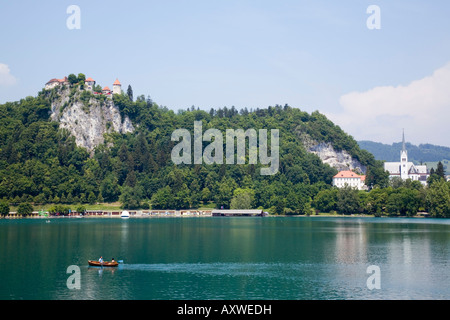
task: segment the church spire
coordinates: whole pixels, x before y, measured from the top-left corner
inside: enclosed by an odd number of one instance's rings
[[[402,145],[401,157],[400,168],[400,175],[403,180],[406,180],[408,177],[408,158],[407,153],[405,139],[404,130],[403,128]]]
[[[402,145],[402,151],[406,151],[405,137],[404,130],[403,128],[403,132]]]

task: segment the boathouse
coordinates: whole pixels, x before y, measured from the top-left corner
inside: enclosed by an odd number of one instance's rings
[[[262,210],[258,209],[248,210],[232,209],[226,210],[223,209],[219,210],[213,210],[212,212],[212,216],[224,216],[228,217],[239,216],[264,216],[267,214]]]

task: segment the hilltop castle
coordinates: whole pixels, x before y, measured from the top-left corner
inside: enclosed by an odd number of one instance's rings
[[[67,76],[62,79],[57,79],[55,78],[48,81],[45,85],[45,89],[48,90],[52,89],[57,86],[61,85],[68,85],[69,83]]]
[[[403,180],[407,180],[408,179],[420,181],[422,184],[426,185],[429,174],[428,170],[426,165],[415,165],[411,162],[408,162],[408,158],[405,141],[405,136],[403,131],[403,138],[402,149],[400,153],[400,162],[384,162],[384,169],[390,173],[390,178],[399,177]]]
[[[85,88],[90,91],[91,91],[95,94],[102,94],[110,97],[115,94],[120,94],[122,93],[121,84],[117,78],[113,84],[113,88],[112,90],[107,86],[106,86],[100,91],[102,92],[95,92],[94,89],[96,82],[95,80],[90,77],[85,80]],[[69,85],[69,82],[67,77],[62,78],[64,79],[55,79],[57,78],[52,79],[45,84],[45,89],[49,90],[54,88],[55,87],[65,85]]]

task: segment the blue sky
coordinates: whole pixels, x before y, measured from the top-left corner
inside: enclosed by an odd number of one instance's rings
[[[387,143],[399,141],[404,127],[407,141],[417,144],[428,143],[450,146],[450,92],[450,1],[350,1],[245,1],[196,1],[80,1],[19,1],[0,2],[0,103],[18,100],[26,96],[35,96],[48,80],[82,72],[104,86],[111,86],[117,77],[124,87],[131,85],[135,95],[150,95],[155,102],[176,110],[194,105],[205,110],[227,106],[254,108],[285,103],[309,112],[319,110],[359,141],[365,139]],[[369,30],[365,24],[370,15],[366,11],[369,5],[378,5],[381,11],[381,29]],[[66,21],[70,15],[65,12],[70,4],[79,6],[81,29],[67,29]]]

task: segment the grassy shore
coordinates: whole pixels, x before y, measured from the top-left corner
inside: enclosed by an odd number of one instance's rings
[[[71,209],[75,211],[77,207],[81,206],[85,207],[89,211],[117,211],[126,210],[121,208],[121,202],[114,202],[112,203],[101,203],[91,204],[62,204],[62,205]],[[48,211],[53,206],[58,205],[53,203],[49,203],[47,204],[33,204],[34,211]],[[196,209],[191,210],[211,210],[215,209],[215,203],[210,203],[206,205],[203,205]],[[17,212],[17,206],[10,206],[10,212]],[[139,210],[150,210],[148,209],[136,209]]]
[[[110,211],[114,211],[123,210],[120,208],[121,204],[120,202],[115,202],[113,203],[99,203],[91,205],[89,204],[64,204],[62,205],[68,207],[74,211],[77,207],[82,206],[86,208],[86,210],[97,210]],[[48,211],[51,207],[56,205],[57,204],[50,203],[48,204],[39,204],[33,205],[34,210],[37,211]],[[13,212],[17,211],[17,206],[11,206],[9,210]]]

